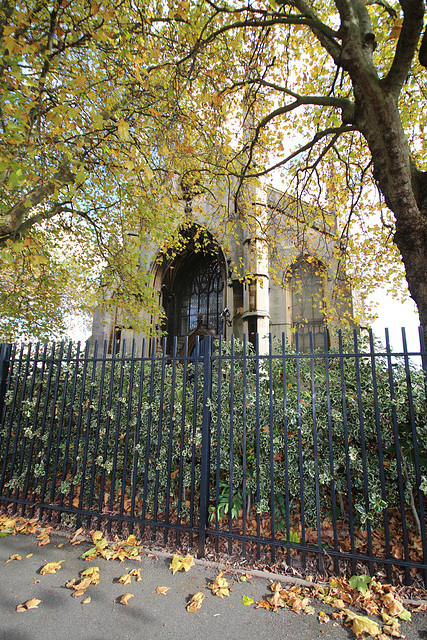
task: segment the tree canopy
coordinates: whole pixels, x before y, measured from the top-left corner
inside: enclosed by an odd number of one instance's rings
[[[234,181],[241,198],[245,182],[281,172],[287,194],[310,226],[332,209],[339,215],[336,248],[357,288],[366,293],[381,279],[393,288],[405,272],[409,290],[417,305],[422,326],[427,327],[427,270],[425,142],[425,70],[427,45],[423,39],[424,9],[423,0],[324,0],[316,2],[271,0],[190,1],[118,0],[106,3],[75,0],[47,3],[29,0],[3,3],[0,16],[1,61],[0,222],[3,333],[6,337],[16,331],[16,318],[23,333],[41,335],[60,325],[66,308],[75,300],[85,305],[99,303],[102,290],[108,289],[112,304],[124,300],[130,310],[151,302],[147,278],[140,262],[140,248],[149,236],[159,242],[171,233],[178,219],[186,214],[179,201],[221,179]],[[95,286],[102,272],[103,288]]]

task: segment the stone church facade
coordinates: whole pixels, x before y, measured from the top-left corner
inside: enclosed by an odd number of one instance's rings
[[[303,210],[300,203],[293,203],[280,191],[263,185],[251,188],[240,194],[236,204],[235,189],[218,187],[183,201],[186,223],[180,229],[181,241],[179,250],[163,252],[152,244],[142,262],[148,265],[155,297],[164,311],[164,316],[148,315],[141,309],[141,318],[155,330],[161,330],[167,337],[167,351],[172,352],[175,336],[178,350],[182,350],[187,336],[190,350],[197,335],[202,337],[208,333],[228,340],[232,334],[241,339],[244,333],[253,344],[257,336],[260,353],[268,351],[268,333],[281,338],[283,334],[295,346],[297,331],[300,350],[309,350],[311,332],[315,348],[324,346],[324,332],[352,318],[352,298],[335,256],[335,218],[333,214],[316,216],[317,223],[306,224],[311,215],[308,206]],[[140,353],[143,337],[123,321],[124,313],[118,308],[111,312],[95,311],[90,342],[106,340],[111,353],[114,341],[119,349],[124,339],[129,347],[134,338]]]

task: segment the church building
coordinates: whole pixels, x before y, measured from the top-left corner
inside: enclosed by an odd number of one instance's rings
[[[268,351],[268,333],[281,339],[283,332],[289,343],[295,345],[297,333],[300,351],[309,351],[311,332],[314,348],[323,347],[325,328],[331,341],[331,329],[352,320],[352,298],[337,253],[335,212],[321,211],[318,205],[301,204],[278,190],[261,184],[240,189],[236,198],[236,187],[222,185],[199,194],[192,194],[181,203],[185,213],[185,224],[176,229],[180,237],[179,246],[172,251],[162,251],[160,247],[151,246],[142,263],[148,266],[155,295],[164,311],[163,315],[148,315],[142,308],[141,316],[152,329],[167,336],[167,350],[171,354],[176,336],[178,350],[182,350],[187,336],[190,350],[197,337],[208,334],[228,340],[233,333],[238,338],[245,336],[254,344],[257,333],[260,353]],[[124,338],[129,348],[134,338],[140,352],[143,336],[123,321],[123,311],[118,308],[111,312],[96,311],[93,322],[93,331],[90,342],[107,340],[109,352],[120,347]]]

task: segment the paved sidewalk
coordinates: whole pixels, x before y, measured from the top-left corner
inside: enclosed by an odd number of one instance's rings
[[[138,640],[203,638],[209,640],[314,640],[319,638],[343,640],[356,636],[340,622],[319,623],[317,613],[321,611],[330,612],[327,606],[313,600],[317,615],[298,615],[282,608],[276,613],[243,605],[241,596],[248,596],[257,601],[271,594],[268,578],[254,577],[252,583],[238,581],[238,577],[231,572],[225,574],[233,588],[229,598],[220,599],[205,587],[219,574],[220,566],[198,562],[188,573],[180,572],[173,575],[169,569],[170,559],[164,553],[155,557],[143,554],[141,562],[126,559],[123,563],[97,558],[89,563],[78,558],[91,545],[70,546],[66,537],[51,534],[51,544],[39,548],[34,535],[11,535],[0,539],[0,640]],[[73,598],[71,590],[64,588],[66,581],[79,577],[79,572],[91,566],[99,566],[100,584],[90,586],[83,597]],[[425,612],[413,615],[412,623],[402,623],[402,631],[409,640],[427,639],[427,616]],[[186,607],[189,597],[201,589],[205,596],[201,609],[195,613],[187,613]],[[135,568],[141,568],[141,581],[125,585],[117,582],[118,577]],[[39,570],[48,562],[56,562],[64,560],[58,573],[41,576]],[[18,614],[15,607],[35,597],[43,601],[38,607]],[[118,598],[128,592],[135,594],[126,606],[118,603]],[[155,593],[158,586],[170,587],[165,596]],[[22,555],[22,560],[3,563],[14,554]],[[89,595],[91,602],[84,605],[80,602]]]

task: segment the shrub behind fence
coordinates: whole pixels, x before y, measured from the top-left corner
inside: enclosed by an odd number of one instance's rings
[[[65,520],[99,525],[150,528],[150,534],[175,532],[178,544],[183,533],[192,542],[197,535],[199,552],[204,553],[206,536],[220,549],[233,553],[238,543],[240,553],[261,555],[265,548],[291,562],[293,553],[316,554],[320,567],[325,559],[349,561],[353,568],[361,560],[372,570],[375,562],[382,562],[390,577],[392,565],[403,567],[408,580],[412,571],[426,571],[426,544],[424,496],[427,487],[426,426],[426,354],[420,350],[417,363],[407,350],[394,354],[387,341],[385,348],[353,336],[346,342],[340,333],[337,350],[326,349],[303,354],[270,340],[270,354],[260,355],[256,347],[233,339],[230,344],[205,338],[208,344],[189,353],[167,355],[165,342],[162,355],[135,356],[135,350],[107,356],[106,347],[83,348],[71,344],[3,346],[0,378],[3,400],[0,445],[1,460],[0,501],[23,512]]]

